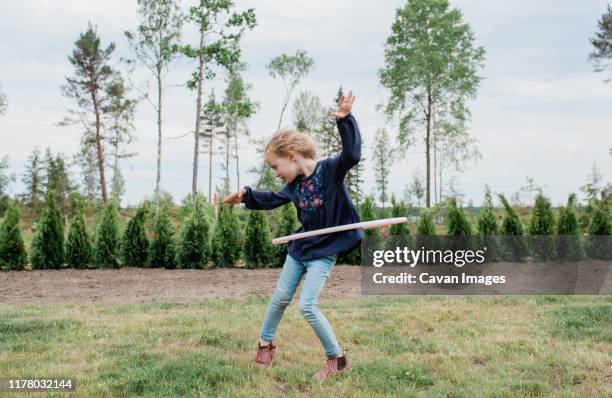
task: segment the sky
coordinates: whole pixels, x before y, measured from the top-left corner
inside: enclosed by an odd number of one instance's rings
[[[465,203],[471,200],[476,206],[483,202],[485,183],[494,191],[511,196],[531,177],[557,207],[565,202],[569,193],[578,192],[595,162],[606,183],[612,181],[612,157],[607,153],[612,144],[612,83],[603,83],[604,74],[594,72],[587,59],[598,20],[606,8],[607,1],[593,0],[578,2],[545,0],[541,1],[463,0],[451,2],[451,7],[458,8],[475,35],[475,45],[484,46],[486,54],[477,96],[469,104],[472,115],[468,128],[471,136],[477,139],[482,160],[466,163],[464,172],[446,171],[445,180],[453,176]],[[378,83],[378,71],[384,66],[384,45],[397,9],[406,2],[397,0],[378,2],[357,0],[307,1],[238,0],[237,9],[255,8],[257,26],[242,38],[243,61],[249,66],[242,76],[252,87],[250,95],[260,106],[248,125],[253,138],[269,138],[277,126],[284,93],[283,83],[268,74],[265,67],[274,56],[303,49],[315,60],[315,68],[300,84],[296,91],[309,90],[328,105],[339,87],[352,90],[357,99],[353,109],[365,143],[361,153],[365,163],[364,193],[378,195],[371,161],[375,130],[386,126],[396,147],[396,130],[375,107],[388,99],[388,91]],[[21,176],[34,145],[70,156],[78,150],[80,133],[77,127],[58,127],[58,122],[76,105],[72,99],[63,97],[59,88],[74,71],[67,58],[80,34],[86,30],[89,22],[95,25],[103,45],[117,44],[112,63],[123,70],[118,58],[132,56],[123,32],[135,29],[139,22],[136,2],[113,0],[23,0],[0,2],[0,87],[9,99],[7,114],[0,116],[0,156],[10,155],[11,172],[19,177],[9,188],[10,193],[22,192]],[[193,148],[192,132],[195,124],[195,94],[184,86],[197,65],[179,59],[167,77],[161,186],[178,202],[191,192]],[[134,133],[137,139],[128,149],[138,154],[121,167],[127,183],[122,205],[136,205],[154,192],[157,145],[156,117],[151,106],[144,101],[137,106]],[[407,149],[404,157],[393,164],[389,178],[390,191],[401,197],[415,173],[425,174],[424,146],[420,145]],[[255,184],[258,175],[246,171],[262,162],[253,145],[245,141],[240,150],[241,185]],[[208,194],[208,157],[200,156],[199,189]],[[224,89],[222,77],[205,85],[205,97],[214,89],[219,95]],[[218,165],[213,172],[213,185],[222,185],[223,172]],[[131,79],[141,86],[149,76],[141,69]],[[193,30],[185,29],[184,42],[197,44]],[[290,125],[294,116],[290,110],[282,125]],[[75,167],[72,178],[79,178]],[[231,187],[237,186],[232,174]],[[221,155],[213,161],[221,164]]]

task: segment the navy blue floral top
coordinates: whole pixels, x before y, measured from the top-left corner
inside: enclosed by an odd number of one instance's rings
[[[321,167],[321,163],[317,162],[315,169],[310,176],[302,177],[295,186],[294,191],[295,195],[298,199],[298,208],[302,211],[315,211],[324,204],[322,184]]]
[[[348,194],[344,179],[349,170],[360,161],[361,153],[361,138],[357,123],[353,115],[349,114],[344,118],[336,121],[342,143],[342,151],[339,155],[319,160],[316,164],[312,174],[308,176],[298,176],[292,181],[286,184],[282,190],[277,192],[257,191],[246,185],[242,201],[249,210],[266,210],[275,208],[290,202],[294,204],[297,210],[298,218],[302,226],[292,232],[295,233],[360,222],[358,213]],[[290,241],[288,248],[289,255],[296,260],[305,261],[335,255],[340,257],[349,253],[359,247],[364,236],[363,228]]]

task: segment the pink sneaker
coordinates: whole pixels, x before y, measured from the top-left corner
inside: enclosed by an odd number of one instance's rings
[[[256,354],[255,361],[255,365],[259,368],[267,368],[271,367],[273,358],[277,347],[271,343],[267,346],[263,346],[258,343],[258,348]]]
[[[316,373],[315,372],[314,378],[318,380],[323,380],[329,376],[333,376],[341,374],[352,369],[349,360],[345,355],[338,357],[332,356],[328,358],[325,365]]]

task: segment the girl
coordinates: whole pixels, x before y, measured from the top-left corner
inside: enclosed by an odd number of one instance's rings
[[[337,111],[330,114],[335,117],[342,144],[342,152],[336,156],[317,160],[316,148],[312,139],[306,134],[290,130],[282,130],[274,134],[265,147],[265,163],[275,170],[276,175],[288,182],[280,192],[268,192],[256,191],[247,186],[225,198],[224,203],[244,203],[246,208],[254,210],[272,209],[292,201],[296,207],[299,219],[302,225],[295,233],[358,222],[360,221],[357,211],[350,198],[343,181],[348,171],[359,162],[361,155],[361,139],[357,123],[351,112],[355,98],[350,90],[346,97],[342,96],[339,100]],[[288,254],[266,313],[260,332],[260,338],[255,360],[257,367],[270,367],[277,347],[273,344],[276,331],[285,309],[289,304],[301,279],[305,275],[299,302],[299,310],[314,330],[323,346],[327,359],[326,364],[313,376],[319,380],[351,370],[350,362],[340,348],[329,322],[317,307],[317,301],[333,266],[338,258],[358,248],[364,235],[363,229],[357,229],[292,241],[288,245]]]

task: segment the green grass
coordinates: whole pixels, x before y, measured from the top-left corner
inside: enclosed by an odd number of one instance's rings
[[[611,396],[612,390],[612,296],[578,296],[420,297],[411,296],[355,300],[322,300],[320,307],[332,324],[339,340],[353,363],[353,371],[336,379],[318,383],[310,377],[325,361],[318,339],[292,303],[278,329],[278,351],[273,368],[261,371],[252,365],[258,332],[267,304],[267,298],[255,297],[242,301],[227,299],[205,300],[189,305],[167,302],[131,305],[88,305],[66,304],[0,306],[0,376],[5,377],[41,376],[71,376],[77,379],[76,397],[132,397],[205,396],[250,397],[278,396],[425,397],[575,397]]]

